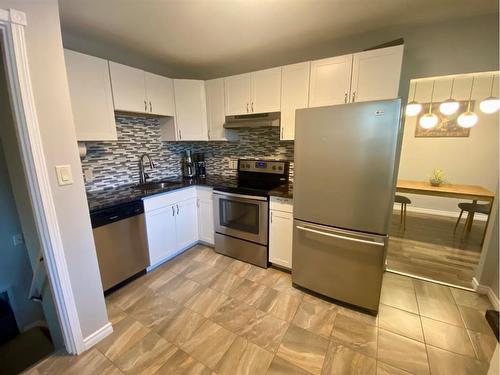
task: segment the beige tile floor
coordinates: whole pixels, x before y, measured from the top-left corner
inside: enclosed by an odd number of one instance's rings
[[[271,268],[264,270],[218,254],[208,247],[197,246],[116,292],[107,298],[108,313],[115,332],[82,356],[53,355],[31,370],[28,374],[212,374],[225,375],[292,374],[319,375],[342,374],[454,374],[486,374],[496,341],[484,318],[484,311],[491,306],[486,298],[473,293],[391,274],[385,274],[378,318],[315,298],[292,287],[290,274]]]

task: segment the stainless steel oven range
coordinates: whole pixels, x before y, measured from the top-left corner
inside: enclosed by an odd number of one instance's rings
[[[238,163],[238,181],[237,186],[229,187],[214,187],[215,251],[261,267],[268,267],[268,218],[269,206],[268,197],[269,191],[274,189],[287,182],[288,178],[289,163],[284,161],[246,160],[240,159]]]

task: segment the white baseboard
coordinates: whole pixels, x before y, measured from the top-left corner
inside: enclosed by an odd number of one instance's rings
[[[413,205],[407,205],[407,211],[410,212],[426,214],[431,215],[435,215],[447,217],[458,218],[460,212],[453,211],[449,211],[432,209],[412,206]],[[487,216],[482,214],[477,213],[474,217],[474,220],[483,221],[487,221]],[[396,211],[400,210],[400,204],[396,203],[394,205],[394,210]],[[466,214],[464,212],[463,218],[465,221]]]
[[[90,335],[85,338],[84,339],[84,349],[85,351],[91,348],[95,345],[113,332],[112,324],[109,321],[108,323]]]
[[[500,302],[498,297],[496,296],[491,287],[479,284],[479,283],[475,277],[474,277],[472,281],[472,286],[473,288],[477,293],[487,295],[490,301],[495,309],[498,310],[500,309]]]

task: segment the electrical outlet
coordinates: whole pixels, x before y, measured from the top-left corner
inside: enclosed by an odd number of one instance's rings
[[[229,162],[229,168],[233,170],[236,170],[238,167],[238,161],[233,159],[230,159]]]
[[[18,246],[24,243],[23,233],[18,233],[12,236],[12,241],[14,246]]]
[[[84,170],[84,178],[86,183],[92,182],[94,178],[93,174],[93,170],[90,168]]]

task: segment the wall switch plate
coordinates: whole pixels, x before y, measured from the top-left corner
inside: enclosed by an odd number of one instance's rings
[[[84,178],[86,183],[92,182],[94,178],[93,174],[93,170],[90,168],[84,170]]]
[[[73,180],[71,166],[69,165],[60,165],[55,167],[58,181],[58,183],[60,186],[73,184]]]
[[[18,233],[12,236],[12,241],[14,246],[18,246],[24,243],[23,233]]]

